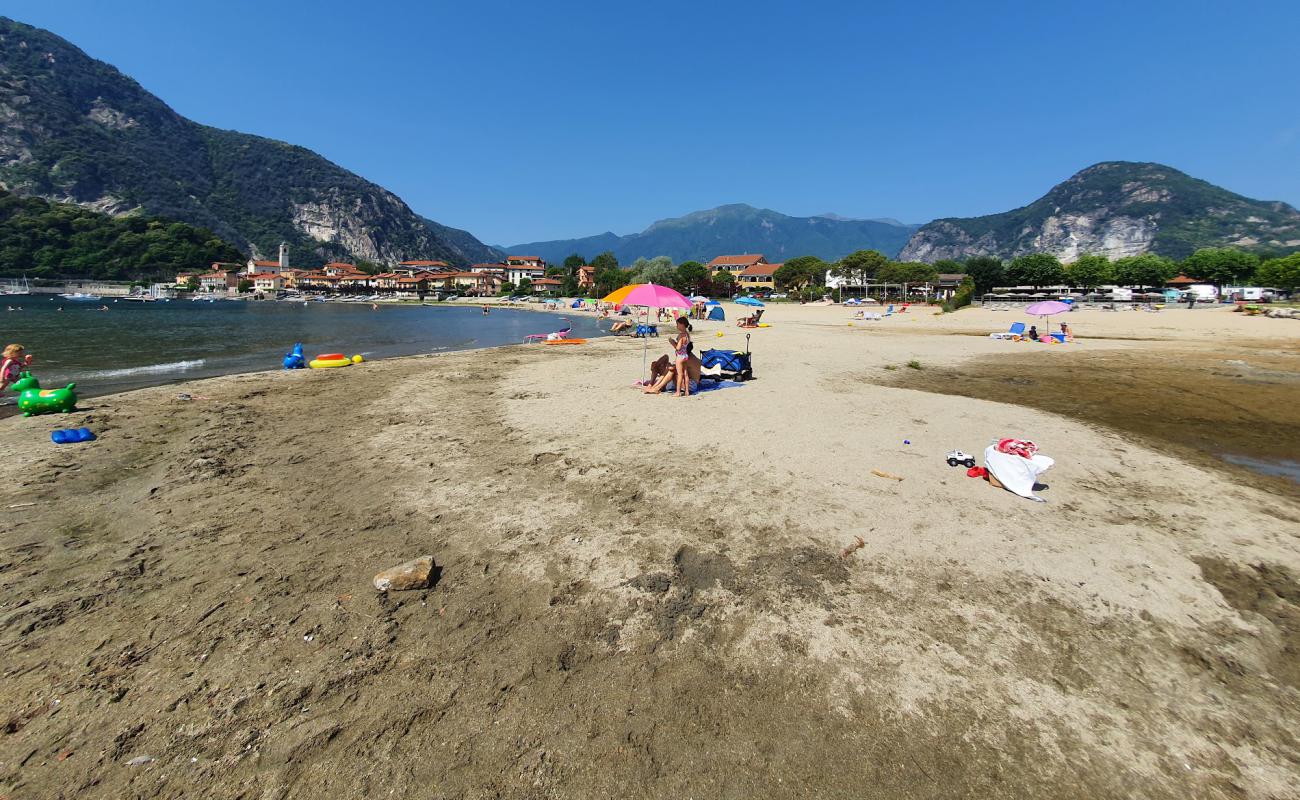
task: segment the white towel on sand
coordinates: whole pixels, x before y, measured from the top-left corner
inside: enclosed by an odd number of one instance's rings
[[[984,458],[987,469],[1003,486],[1017,495],[1040,502],[1047,502],[1033,494],[1033,488],[1039,476],[1054,464],[1054,459],[1037,453],[1030,459],[997,451],[995,445],[991,445],[984,451]]]

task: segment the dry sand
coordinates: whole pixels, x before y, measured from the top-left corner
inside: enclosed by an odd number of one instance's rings
[[[990,342],[1015,315],[975,309],[936,318],[925,311],[850,326],[845,308],[774,306],[751,339],[758,381],[688,399],[643,396],[630,385],[639,376],[642,342],[606,339],[580,348],[521,347],[379,362],[345,370],[236,376],[95,399],[73,417],[0,420],[7,458],[0,467],[0,644],[2,648],[0,794],[9,798],[96,797],[1296,797],[1300,775],[1300,504],[1292,491],[1171,446],[1067,404],[1070,415],[940,392],[944,376],[1051,365],[1086,383],[1088,359],[1196,359],[1196,370],[1228,351],[1243,419],[1266,419],[1280,453],[1296,453],[1300,324],[1208,310],[1071,314],[1082,343],[1061,347]],[[949,448],[977,452],[1003,434],[1030,437],[1057,460],[1040,505],[994,489],[942,461]],[[378,596],[369,583],[376,571],[427,552],[443,570],[432,590]],[[744,347],[743,331],[713,323],[696,326],[702,346]],[[101,435],[94,444],[55,448],[49,430],[84,423]],[[1175,418],[1180,391],[1158,402]],[[866,545],[844,559],[838,553],[860,536]]]

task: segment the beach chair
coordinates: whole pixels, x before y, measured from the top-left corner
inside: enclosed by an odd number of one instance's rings
[[[1007,332],[996,332],[989,334],[990,338],[999,340],[1008,339],[1017,340],[1024,334],[1026,327],[1024,323],[1018,322],[1012,324]]]
[[[883,316],[887,317],[893,315],[895,312],[894,305],[890,304],[887,308]]]
[[[657,326],[652,324],[637,324],[633,338],[658,338]]]

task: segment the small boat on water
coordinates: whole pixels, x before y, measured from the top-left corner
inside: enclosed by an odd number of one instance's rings
[[[71,293],[63,293],[58,296],[64,299],[75,301],[100,301],[102,296],[87,293],[77,292]]]
[[[25,277],[20,280],[16,279],[10,280],[0,286],[0,294],[5,295],[26,295],[30,294],[30,285]]]

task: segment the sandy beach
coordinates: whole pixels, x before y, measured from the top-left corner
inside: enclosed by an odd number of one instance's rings
[[[687,398],[641,395],[642,340],[602,339],[577,347],[523,346],[376,361],[344,370],[244,374],[91,399],[72,416],[0,419],[7,457],[0,465],[0,675],[0,797],[104,797],[1050,797],[1289,798],[1300,783],[1300,499],[1294,483],[1224,463],[1216,453],[1294,460],[1300,444],[1300,323],[1214,310],[1069,314],[1079,342],[1057,346],[990,341],[1017,313],[972,308],[941,317],[922,307],[879,321],[854,321],[845,307],[771,305],[760,330],[697,321],[697,345],[753,350],[756,381]],[[1005,435],[1030,439],[1056,461],[1035,504],[945,464],[947,450],[974,452]],[[377,571],[426,553],[437,560],[440,578],[430,590],[379,594],[370,583]],[[94,444],[54,447],[50,430],[85,424],[101,437]],[[651,358],[668,351],[667,336],[648,342]]]

